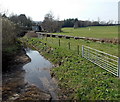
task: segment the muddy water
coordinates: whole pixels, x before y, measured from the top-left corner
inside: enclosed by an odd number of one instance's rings
[[[53,66],[51,63],[42,56],[40,55],[38,51],[29,49],[28,47],[27,49],[24,50],[26,50],[26,54],[31,58],[31,62],[30,62],[23,66],[23,70],[24,69],[26,73],[25,74],[25,81],[36,86],[41,89],[41,90],[51,94],[53,100],[56,100],[57,98],[55,91],[56,88],[57,90],[57,85],[55,83],[52,79],[50,73],[50,68],[54,67]]]

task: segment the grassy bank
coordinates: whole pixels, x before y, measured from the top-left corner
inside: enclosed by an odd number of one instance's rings
[[[25,38],[20,40],[23,41],[27,43],[27,44],[31,44],[35,46],[39,52],[45,56],[47,58],[53,63],[57,66],[51,70],[52,76],[56,77],[58,80],[58,84],[61,91],[59,94],[60,97],[62,97],[62,99],[70,99],[89,100],[116,100],[120,99],[120,95],[118,92],[118,85],[119,79],[110,73],[93,64],[85,59],[81,57],[81,45],[87,45],[94,48],[107,52],[114,55],[117,55],[117,45],[109,44],[96,43],[88,41],[79,40],[75,40],[71,39],[72,40],[65,39],[61,39],[60,42],[61,42],[59,47],[59,40],[55,38],[40,39],[36,38],[31,38],[27,39]],[[80,47],[79,55],[78,56],[77,47],[78,43]],[[69,47],[68,42],[70,42],[71,46],[69,50]],[[111,49],[111,51],[107,50],[110,49]]]
[[[60,33],[56,33],[58,34],[65,35],[76,36],[85,37],[100,38],[118,38],[118,26],[92,26],[90,27],[83,27],[75,29],[73,28],[62,28],[62,32]]]

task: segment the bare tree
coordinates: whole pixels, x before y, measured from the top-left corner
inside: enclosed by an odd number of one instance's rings
[[[43,31],[50,32],[52,33],[53,32],[60,32],[61,31],[61,27],[62,25],[57,18],[57,20],[55,20],[52,12],[50,12],[46,14],[44,18],[44,21],[42,23],[42,28],[45,30]]]

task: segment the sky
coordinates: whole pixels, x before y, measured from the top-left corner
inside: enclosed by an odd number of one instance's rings
[[[18,14],[16,15],[23,14],[27,14],[25,15],[31,17],[32,20],[36,21],[40,21],[44,20],[44,15],[51,11],[52,11],[53,14],[55,18],[59,18],[59,20],[63,20],[69,18],[77,18],[80,20],[94,20],[94,21],[99,19],[101,21],[110,21],[108,20],[118,21],[118,1],[120,0],[0,0],[0,12],[8,11],[7,12],[8,15],[13,14]]]

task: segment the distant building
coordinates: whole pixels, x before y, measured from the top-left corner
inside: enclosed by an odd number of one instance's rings
[[[41,32],[42,28],[41,30],[41,27],[36,25],[37,26],[32,26],[32,30],[36,32]]]

